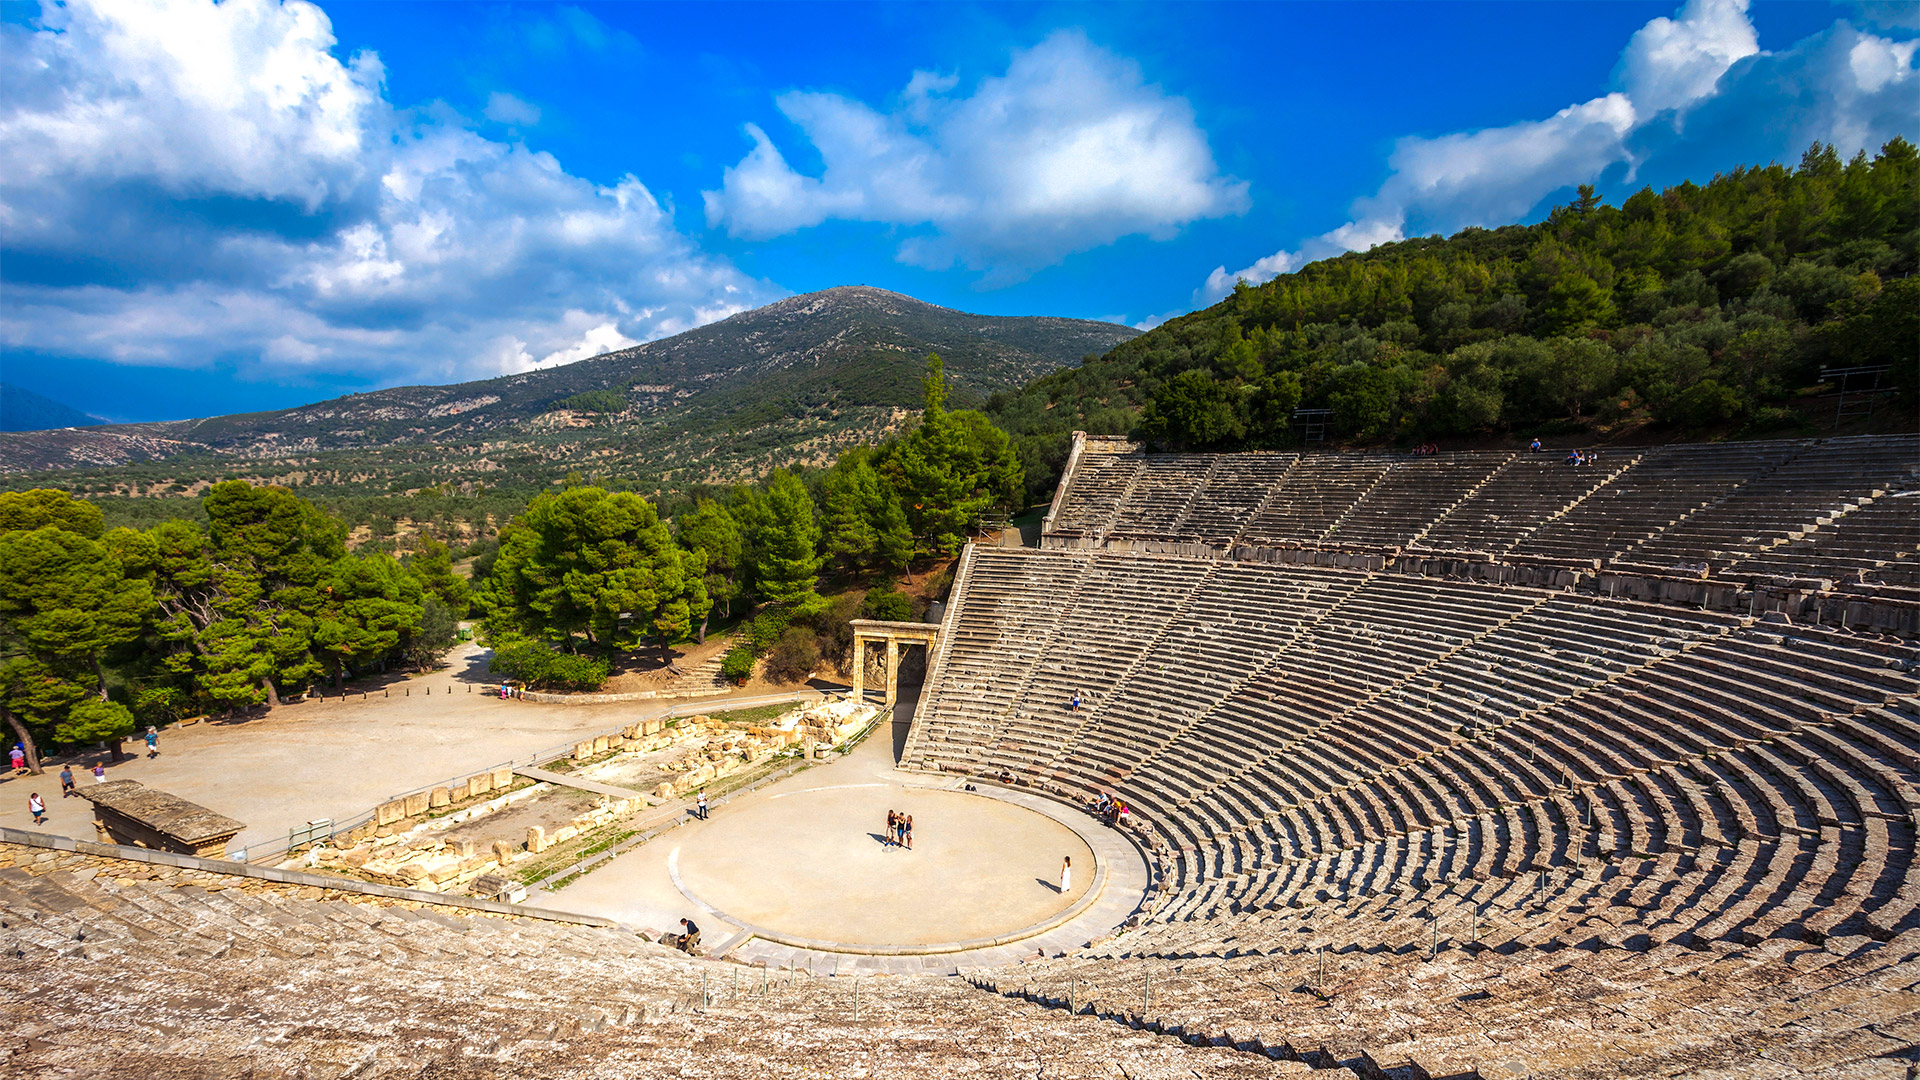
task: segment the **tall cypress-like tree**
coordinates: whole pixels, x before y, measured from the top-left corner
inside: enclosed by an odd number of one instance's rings
[[[818,573],[823,561],[819,551],[821,534],[813,500],[800,480],[787,470],[777,470],[766,480],[764,509],[755,536],[757,590],[766,601],[779,606],[794,618],[806,618],[818,612],[825,604],[817,591]]]
[[[731,616],[732,602],[743,591],[744,543],[741,527],[726,507],[711,499],[701,499],[691,512],[680,516],[676,521],[679,544],[701,558],[704,569],[703,581],[710,601],[723,605],[723,613]],[[708,616],[702,614],[695,639],[704,643]]]
[[[1024,473],[1007,435],[978,411],[948,412],[943,365],[937,354],[929,355],[925,381],[925,409],[919,424],[903,438],[888,445],[878,467],[902,498],[904,513],[914,536],[933,551],[953,552],[965,544],[967,531],[990,506],[1012,506],[1022,489]]]

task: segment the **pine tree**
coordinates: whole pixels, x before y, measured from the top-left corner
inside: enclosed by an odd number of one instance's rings
[[[821,535],[813,501],[800,480],[786,469],[772,472],[765,484],[765,510],[755,534],[757,589],[765,600],[785,611],[791,618],[802,619],[817,613],[825,604],[817,591],[818,571],[824,559],[818,554]]]

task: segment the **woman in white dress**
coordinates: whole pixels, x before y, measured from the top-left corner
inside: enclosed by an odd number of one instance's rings
[[[1072,870],[1070,857],[1065,857],[1063,861],[1060,877],[1059,893],[1064,895],[1070,892],[1072,887]]]

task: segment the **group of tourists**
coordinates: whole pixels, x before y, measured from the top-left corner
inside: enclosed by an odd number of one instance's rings
[[[1112,827],[1127,819],[1129,811],[1125,804],[1104,791],[1099,791],[1091,801],[1090,810],[1094,815],[1100,817],[1105,824]]]
[[[888,813],[886,831],[882,841],[885,846],[913,850],[913,820],[910,814],[890,810]]]
[[[1590,451],[1584,452],[1579,449],[1570,449],[1567,453],[1565,460],[1566,464],[1573,466],[1592,465],[1598,462],[1601,454],[1597,451]],[[1541,442],[1537,437],[1530,442],[1529,452],[1534,453],[1543,453],[1543,447]]]
[[[34,824],[39,825],[46,823],[46,802],[39,792],[31,792],[26,802]],[[63,798],[73,797],[79,794],[71,764],[63,764],[58,776]],[[10,750],[10,763],[16,775],[23,775],[29,772],[23,744],[17,742]],[[157,729],[150,725],[144,735],[148,759],[159,757]],[[107,774],[104,761],[96,761],[90,771],[95,784],[106,782]]]

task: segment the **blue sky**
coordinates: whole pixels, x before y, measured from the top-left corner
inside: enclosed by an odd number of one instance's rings
[[[551,366],[681,330],[794,293],[864,282],[973,312],[1083,316],[1146,325],[1215,300],[1239,276],[1259,281],[1317,258],[1403,236],[1535,218],[1584,181],[1613,197],[1744,163],[1791,162],[1816,138],[1850,153],[1917,130],[1916,3],[1300,4],[734,4],[502,5],[81,0],[61,6],[0,3],[0,158],[18,164],[0,189],[0,378],[116,420],[160,419],[279,407],[380,386],[465,379]]]

